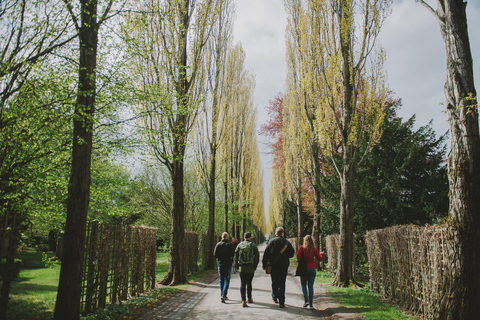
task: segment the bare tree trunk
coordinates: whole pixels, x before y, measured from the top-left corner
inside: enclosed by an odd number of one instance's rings
[[[301,176],[299,172],[297,172],[297,182],[298,186],[297,191],[297,217],[298,221],[297,228],[297,233],[298,241],[296,242],[297,246],[298,247],[294,249],[299,249],[299,243],[303,242],[303,232],[304,226],[303,211],[302,190],[302,181]]]
[[[226,177],[224,183],[224,226],[225,232],[228,232],[229,228],[228,223],[229,223],[228,214],[229,207],[228,202],[228,177]],[[233,237],[233,233],[231,236]]]
[[[354,275],[354,238],[353,221],[354,177],[354,171],[351,165],[344,163],[344,167],[341,182],[340,216],[340,246],[338,260],[338,267],[334,282],[335,285],[343,287],[347,287],[356,282]],[[345,153],[349,153],[348,150],[352,148],[347,148]]]
[[[10,215],[12,218],[12,222],[10,226],[10,230],[8,240],[7,248],[5,256],[5,263],[4,268],[2,276],[3,279],[0,294],[0,319],[2,320],[7,319],[7,311],[10,291],[11,287],[11,283],[14,277],[14,266],[15,260],[16,250],[18,246],[19,234],[19,229],[20,221],[19,213],[12,211],[10,207],[5,214],[6,221]],[[1,235],[7,237],[6,227]],[[0,254],[0,258],[2,257]],[[7,220],[6,223],[7,226]]]
[[[214,257],[215,235],[215,184],[216,162],[216,148],[212,147],[211,152],[209,184],[208,197],[209,195],[209,220],[207,238],[207,254],[206,259],[205,268],[210,270],[214,268],[215,264]],[[211,138],[216,140],[216,137]]]
[[[165,277],[161,282],[163,285],[173,285],[182,284],[187,282],[185,256],[184,254],[185,250],[185,238],[184,219],[185,215],[184,200],[184,167],[183,160],[176,159],[173,163],[174,167],[172,177],[173,194],[172,197],[172,225],[171,229],[170,262],[169,269]]]
[[[462,0],[438,0],[436,13],[429,6],[422,2],[437,17],[445,45],[447,65],[447,79],[445,85],[445,93],[447,104],[448,119],[451,133],[451,147],[448,162],[448,172],[450,191],[450,205],[447,232],[452,244],[451,251],[448,255],[450,269],[445,282],[444,293],[441,300],[439,314],[439,319],[477,319],[480,312],[480,278],[478,274],[480,267],[480,146],[477,101],[473,73],[473,65],[468,35],[466,12],[466,3]]]
[[[80,304],[86,234],[86,226],[89,201],[91,178],[90,174],[93,131],[93,119],[95,110],[96,84],[97,46],[98,36],[97,13],[97,1],[87,0],[81,0],[81,24],[79,37],[80,41],[79,84],[75,110],[73,134],[72,160],[67,202],[67,213],[64,240],[64,248],[56,303],[55,307],[54,320],[60,320],[69,319],[74,320],[80,318]]]
[[[313,184],[314,190],[315,212],[314,212],[312,236],[313,238],[314,245],[321,253],[323,250],[321,239],[321,221],[320,217],[321,213],[321,184],[320,155],[318,142],[312,142],[312,155],[314,171]],[[318,271],[324,268],[324,260],[316,263]]]

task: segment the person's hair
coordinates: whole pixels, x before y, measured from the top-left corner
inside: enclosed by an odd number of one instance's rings
[[[223,232],[222,235],[222,239],[228,239],[229,236],[227,232]]]
[[[276,236],[283,236],[285,232],[284,228],[282,227],[277,227],[275,232]]]
[[[308,252],[311,254],[314,246],[312,237],[309,235],[307,235],[304,237],[303,246],[307,248]]]

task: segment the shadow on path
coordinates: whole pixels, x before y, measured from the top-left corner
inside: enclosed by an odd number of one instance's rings
[[[249,303],[247,307],[242,307],[240,293],[240,279],[239,274],[232,274],[228,295],[229,299],[225,303],[221,303],[218,274],[214,271],[207,277],[189,285],[186,289],[154,305],[151,309],[134,319],[137,320],[172,319],[203,319],[207,320],[220,319],[247,319],[251,320],[270,319],[278,320],[283,319],[316,319],[320,318],[329,319],[362,319],[357,315],[353,314],[357,310],[341,308],[327,292],[324,287],[316,286],[315,291],[314,311],[303,308],[303,297],[299,277],[294,277],[290,271],[287,279],[285,308],[281,308],[271,300],[271,283],[270,276],[265,274],[261,267],[261,261],[253,278],[253,303]],[[266,244],[259,245],[259,250],[262,256]]]

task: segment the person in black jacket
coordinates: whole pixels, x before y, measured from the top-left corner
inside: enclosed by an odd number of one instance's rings
[[[275,303],[279,303],[280,308],[285,308],[285,292],[286,280],[289,264],[290,263],[289,258],[294,257],[295,251],[290,242],[284,238],[285,232],[282,227],[278,227],[275,233],[276,237],[270,240],[268,246],[266,247],[262,261],[263,269],[266,269],[267,263],[271,263],[272,267],[271,271],[272,291],[272,298]]]
[[[220,281],[221,298],[221,302],[224,304],[227,297],[231,275],[232,265],[233,258],[235,253],[235,249],[233,245],[229,240],[229,236],[227,232],[222,233],[222,240],[216,244],[214,251],[214,255],[218,262],[218,269]]]

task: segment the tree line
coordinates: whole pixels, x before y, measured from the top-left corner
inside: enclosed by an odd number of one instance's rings
[[[247,228],[261,234],[265,231],[262,172],[256,135],[256,116],[253,103],[255,76],[244,67],[245,53],[240,44],[234,44],[232,34],[235,15],[234,1],[228,0],[204,1],[111,0],[47,1],[13,0],[0,3],[0,51],[1,112],[0,117],[0,196],[2,256],[12,263],[20,238],[40,230],[54,230],[63,234],[64,247],[54,319],[78,319],[85,240],[86,223],[90,219],[132,223],[152,223],[161,225],[161,240],[170,247],[170,268],[162,283],[171,285],[187,282],[183,250],[185,229],[190,226],[207,235],[207,248],[212,252],[218,231],[229,231],[238,238]],[[147,162],[146,169],[133,181],[126,165],[118,164],[119,159],[129,159],[138,154]],[[2,272],[1,318],[5,316],[11,280],[6,267]],[[213,252],[205,266],[214,268]],[[3,250],[5,242],[9,242],[9,254]]]
[[[274,161],[270,193],[268,228],[285,224],[300,240],[306,232],[311,232],[316,246],[322,248],[322,237],[332,232],[340,233],[338,264],[334,284],[340,286],[361,285],[354,274],[355,241],[362,241],[366,230],[401,223],[445,223],[450,238],[457,245],[447,258],[453,267],[439,313],[441,319],[473,319],[478,313],[479,283],[475,271],[480,265],[477,253],[480,246],[478,203],[479,196],[478,179],[479,140],[477,98],[473,78],[473,65],[468,37],[465,0],[437,0],[436,9],[426,1],[418,0],[438,20],[446,51],[447,78],[445,86],[446,108],[450,130],[450,150],[446,159],[445,134],[437,138],[430,125],[413,130],[414,117],[404,121],[395,115],[402,102],[394,97],[388,86],[383,66],[386,56],[377,39],[383,23],[389,14],[391,1],[334,0],[306,1],[284,0],[287,15],[286,44],[287,75],[285,91],[270,102],[270,120],[262,126],[262,133],[271,138]]]

